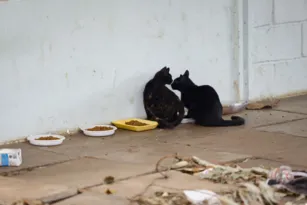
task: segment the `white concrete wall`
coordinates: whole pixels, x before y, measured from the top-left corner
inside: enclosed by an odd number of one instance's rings
[[[290,94],[305,91],[307,90],[307,0],[248,0],[249,18],[249,51],[250,56],[249,71],[249,99],[256,99],[274,96]]]
[[[77,127],[86,123],[99,123],[127,117],[143,117],[144,113],[141,94],[145,83],[157,70],[166,65],[170,66],[174,78],[189,67],[193,79],[199,84],[211,84],[217,89],[223,102],[233,102],[237,99],[236,88],[237,73],[236,63],[233,57],[234,49],[233,43],[235,35],[233,13],[233,0],[103,0],[27,0],[0,2],[0,108],[1,140],[7,140],[32,134]],[[298,43],[295,37],[299,36],[300,24],[293,24],[294,31],[287,31],[285,27],[280,28],[288,33],[281,38],[293,38],[295,44],[287,44],[290,49],[295,50]],[[280,57],[285,58],[288,52],[274,53],[273,59]],[[259,61],[268,60],[261,55],[255,60]],[[293,53],[291,57],[301,56],[301,50],[297,53]],[[263,35],[263,28],[259,28],[259,35]],[[274,28],[267,40],[274,34]]]

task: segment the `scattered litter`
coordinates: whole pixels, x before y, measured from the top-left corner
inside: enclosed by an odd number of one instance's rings
[[[268,181],[267,179],[267,184],[276,188],[280,190],[285,189],[293,193],[298,194],[302,194],[307,195],[307,173],[302,171],[292,171],[291,167],[285,166],[281,166],[278,168],[276,168],[272,170],[269,174]]]
[[[132,201],[140,205],[191,205],[191,204],[183,193],[178,193],[160,192],[155,192],[153,196],[140,196],[133,200]]]
[[[104,183],[107,184],[113,184],[115,180],[116,179],[112,176],[108,176],[104,178]]]
[[[228,115],[238,113],[244,110],[245,110],[246,106],[248,105],[248,101],[243,101],[245,102],[235,103],[228,106],[223,106],[223,115]]]
[[[180,161],[170,167],[173,169],[176,169],[188,166],[190,164],[186,161]]]
[[[1,167],[16,166],[20,166],[22,163],[22,156],[21,149],[0,149],[0,165]]]
[[[105,192],[105,194],[110,195],[114,193],[114,192],[109,189],[108,188]]]
[[[207,174],[211,173],[209,172],[213,170],[213,168],[208,168],[210,169],[205,169],[205,170],[201,172],[199,176],[201,177],[199,178],[205,178]]]
[[[297,194],[303,194],[307,196],[307,177],[301,177],[296,179],[295,179],[285,184],[285,186],[287,190]]]
[[[192,203],[193,204],[197,205],[201,205],[205,202],[209,205],[220,205],[221,203],[217,196],[217,194],[211,191],[207,190],[186,190],[184,191],[183,191],[188,201]]]
[[[220,193],[220,197],[219,198],[223,205],[224,204],[228,204],[226,205],[234,204],[238,205],[241,204],[248,205],[257,204],[268,205],[266,204],[276,205],[280,201],[280,197],[276,195],[273,188],[269,186],[264,182],[260,181],[256,183],[242,183],[238,184],[236,189],[227,193]]]
[[[271,109],[277,106],[280,101],[279,99],[268,99],[270,100],[266,100],[253,103],[248,104],[246,108],[248,110],[256,110],[267,109]]]
[[[280,197],[274,193],[274,189],[266,184],[265,182],[260,182],[256,184],[250,183],[245,183],[239,184],[233,189],[227,192],[214,193],[214,192],[207,190],[186,190],[181,193],[175,193],[157,192],[152,196],[141,196],[133,200],[135,202],[140,205],[192,205],[201,205],[205,204],[210,205],[249,205],[259,204],[264,205],[277,205],[280,200]]]
[[[161,165],[163,160],[170,158],[174,160],[172,165],[169,165],[167,170],[174,169],[178,170],[184,173],[189,173],[202,180],[208,180],[216,183],[232,185],[230,189],[213,192],[209,190],[186,190],[180,193],[172,193],[158,192],[153,196],[144,196],[142,193],[132,200],[140,205],[177,205],[181,204],[186,205],[190,204],[197,205],[205,204],[210,205],[269,205],[277,205],[292,200],[288,205],[296,205],[301,204],[300,200],[305,199],[307,194],[307,172],[301,171],[292,171],[291,167],[285,166],[270,170],[265,169],[260,167],[244,168],[237,166],[230,166],[219,164],[214,164],[195,156],[187,158],[181,157],[176,154],[162,157],[156,164],[156,170],[161,174]],[[283,189],[277,189],[275,184],[281,185]],[[165,166],[162,170],[165,171]],[[166,181],[169,178],[165,177]]]
[[[182,171],[180,172],[188,174],[192,175],[195,175],[205,170],[207,170],[203,167],[194,167],[190,168],[186,168],[178,169],[178,171]]]
[[[290,167],[286,166],[281,166],[278,168],[274,168],[276,169],[271,170],[268,176],[268,178],[274,180],[278,183],[285,184],[294,179],[294,174],[293,176],[292,171]]]

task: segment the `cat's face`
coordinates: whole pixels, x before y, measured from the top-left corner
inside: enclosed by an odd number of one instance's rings
[[[158,77],[163,83],[167,84],[171,84],[173,82],[172,75],[170,73],[170,68],[166,67],[162,68],[156,75],[156,77]]]
[[[187,71],[182,75],[181,75],[177,78],[175,79],[171,85],[172,89],[176,90],[180,90],[178,91],[182,90],[183,87],[188,84],[190,80],[189,77],[189,71]]]

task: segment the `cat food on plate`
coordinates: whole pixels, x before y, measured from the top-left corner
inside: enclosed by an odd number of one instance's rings
[[[45,137],[40,137],[35,140],[57,140],[61,139],[53,136],[47,136]]]
[[[102,131],[113,130],[113,128],[109,126],[94,126],[96,127],[86,129],[86,130],[91,131]]]
[[[93,126],[89,126],[81,128],[80,128],[83,132],[85,135],[95,137],[100,137],[113,135],[117,129],[115,126],[109,125],[91,125]]]
[[[114,125],[118,128],[134,131],[138,131],[136,132],[150,130],[155,129],[158,125],[159,124],[155,121],[146,120],[142,119],[134,118],[130,118],[132,119],[128,119],[113,121],[112,124]]]
[[[132,120],[124,123],[127,125],[138,126],[144,126],[148,124],[144,123],[143,123],[136,120]]]
[[[28,140],[30,144],[38,146],[54,146],[62,144],[65,139],[65,137],[61,135],[51,134],[46,134],[44,135],[35,135],[27,137],[27,141]]]

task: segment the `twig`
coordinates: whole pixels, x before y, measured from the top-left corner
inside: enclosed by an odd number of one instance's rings
[[[155,170],[159,173],[165,178],[168,178],[167,174],[164,174],[162,169],[162,171],[160,170],[159,169],[160,163],[164,160],[168,158],[180,159],[179,160],[181,159],[179,158],[177,153],[176,153],[172,155],[168,155],[163,157],[158,160],[155,167],[156,167]],[[171,166],[170,166],[165,170],[164,171],[169,171],[171,168]]]

